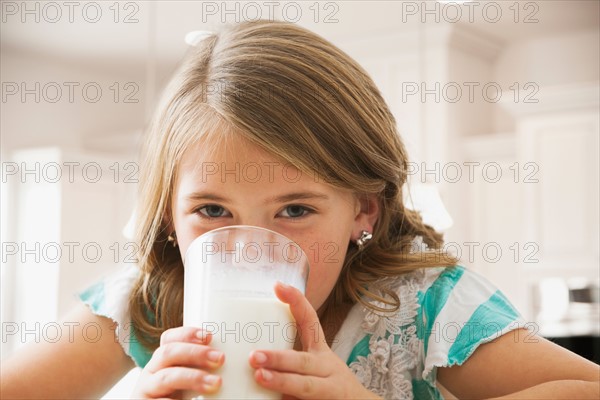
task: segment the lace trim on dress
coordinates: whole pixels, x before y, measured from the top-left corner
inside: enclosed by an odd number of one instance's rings
[[[364,308],[366,315],[361,327],[366,334],[370,334],[369,345],[370,353],[366,356],[359,356],[349,367],[365,387],[374,393],[385,398],[392,398],[413,399],[412,382],[413,372],[420,358],[420,343],[415,322],[419,307],[418,298],[418,291],[422,287],[426,274],[422,269],[398,277],[392,280],[383,280],[380,285],[394,291],[400,297],[400,309],[393,312],[381,312],[368,308]],[[369,303],[381,308],[385,306],[381,301],[372,301]],[[416,245],[423,243],[417,241]]]

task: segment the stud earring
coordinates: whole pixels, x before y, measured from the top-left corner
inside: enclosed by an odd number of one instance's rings
[[[176,233],[174,231],[173,233],[168,235],[167,240],[167,241],[172,243],[173,247],[177,247],[178,244],[177,241]]]
[[[364,247],[366,243],[372,239],[372,233],[369,232],[365,230],[361,231],[361,235],[356,241],[359,251],[363,250]]]

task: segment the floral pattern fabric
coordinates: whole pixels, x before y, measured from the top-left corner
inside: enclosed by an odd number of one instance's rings
[[[376,311],[357,303],[338,333],[332,349],[347,362],[348,366],[366,388],[385,399],[439,399],[443,398],[436,385],[436,368],[458,364],[462,365],[481,343],[485,343],[513,329],[527,326],[513,306],[484,278],[460,266],[449,268],[430,268],[418,270],[378,284],[393,290],[400,297],[400,308],[394,312]],[[457,326],[479,326],[492,322],[500,328],[496,330],[482,329],[469,331],[468,340],[463,340],[464,335],[457,334],[454,338],[436,331],[445,328],[435,324],[436,316],[454,315],[452,325],[455,331]],[[354,346],[336,346],[349,336],[356,338]],[[372,301],[373,306],[385,308],[382,302]],[[494,312],[481,313],[481,309],[497,311],[497,319]],[[462,296],[461,291],[470,291],[469,297]],[[456,305],[449,300],[460,298]],[[473,298],[478,299],[480,304],[473,304]],[[428,325],[427,321],[434,321],[433,325]],[[482,318],[484,314],[488,320]]]

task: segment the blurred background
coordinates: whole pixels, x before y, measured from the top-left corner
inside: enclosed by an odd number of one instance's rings
[[[465,2],[411,1],[151,1],[75,2],[1,1],[1,156],[2,160],[1,205],[2,264],[1,282],[2,359],[28,341],[52,340],[56,335],[55,321],[77,302],[73,294],[131,260],[133,249],[125,228],[133,209],[138,171],[137,163],[146,128],[161,92],[187,48],[184,37],[191,30],[217,31],[223,24],[262,18],[291,21],[313,30],[349,53],[371,74],[396,117],[400,133],[411,154],[411,206],[423,211],[425,220],[445,233],[446,249],[460,256],[463,264],[484,275],[500,288],[541,334],[598,362],[600,329],[598,317],[599,251],[599,132],[600,10],[598,1],[487,1]],[[126,396],[137,371],[133,370],[106,398]]]

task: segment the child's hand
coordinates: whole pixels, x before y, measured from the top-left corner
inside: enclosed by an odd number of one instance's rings
[[[267,350],[255,351],[250,355],[250,364],[255,369],[255,379],[261,386],[280,393],[302,399],[335,399],[358,398],[362,399],[377,398],[374,394],[363,387],[348,367],[328,346],[316,312],[302,293],[295,288],[277,283],[276,288],[276,293],[280,300],[290,305],[290,309],[296,321],[302,345],[303,351],[288,350],[276,351]]]
[[[209,372],[223,364],[224,355],[208,346],[212,338],[210,334],[205,334],[201,329],[190,327],[178,327],[164,331],[161,337],[160,347],[154,352],[152,357],[143,370],[131,398],[140,399],[169,398],[180,398],[180,391],[191,390],[201,393],[211,393],[217,390],[221,384],[221,378]]]

